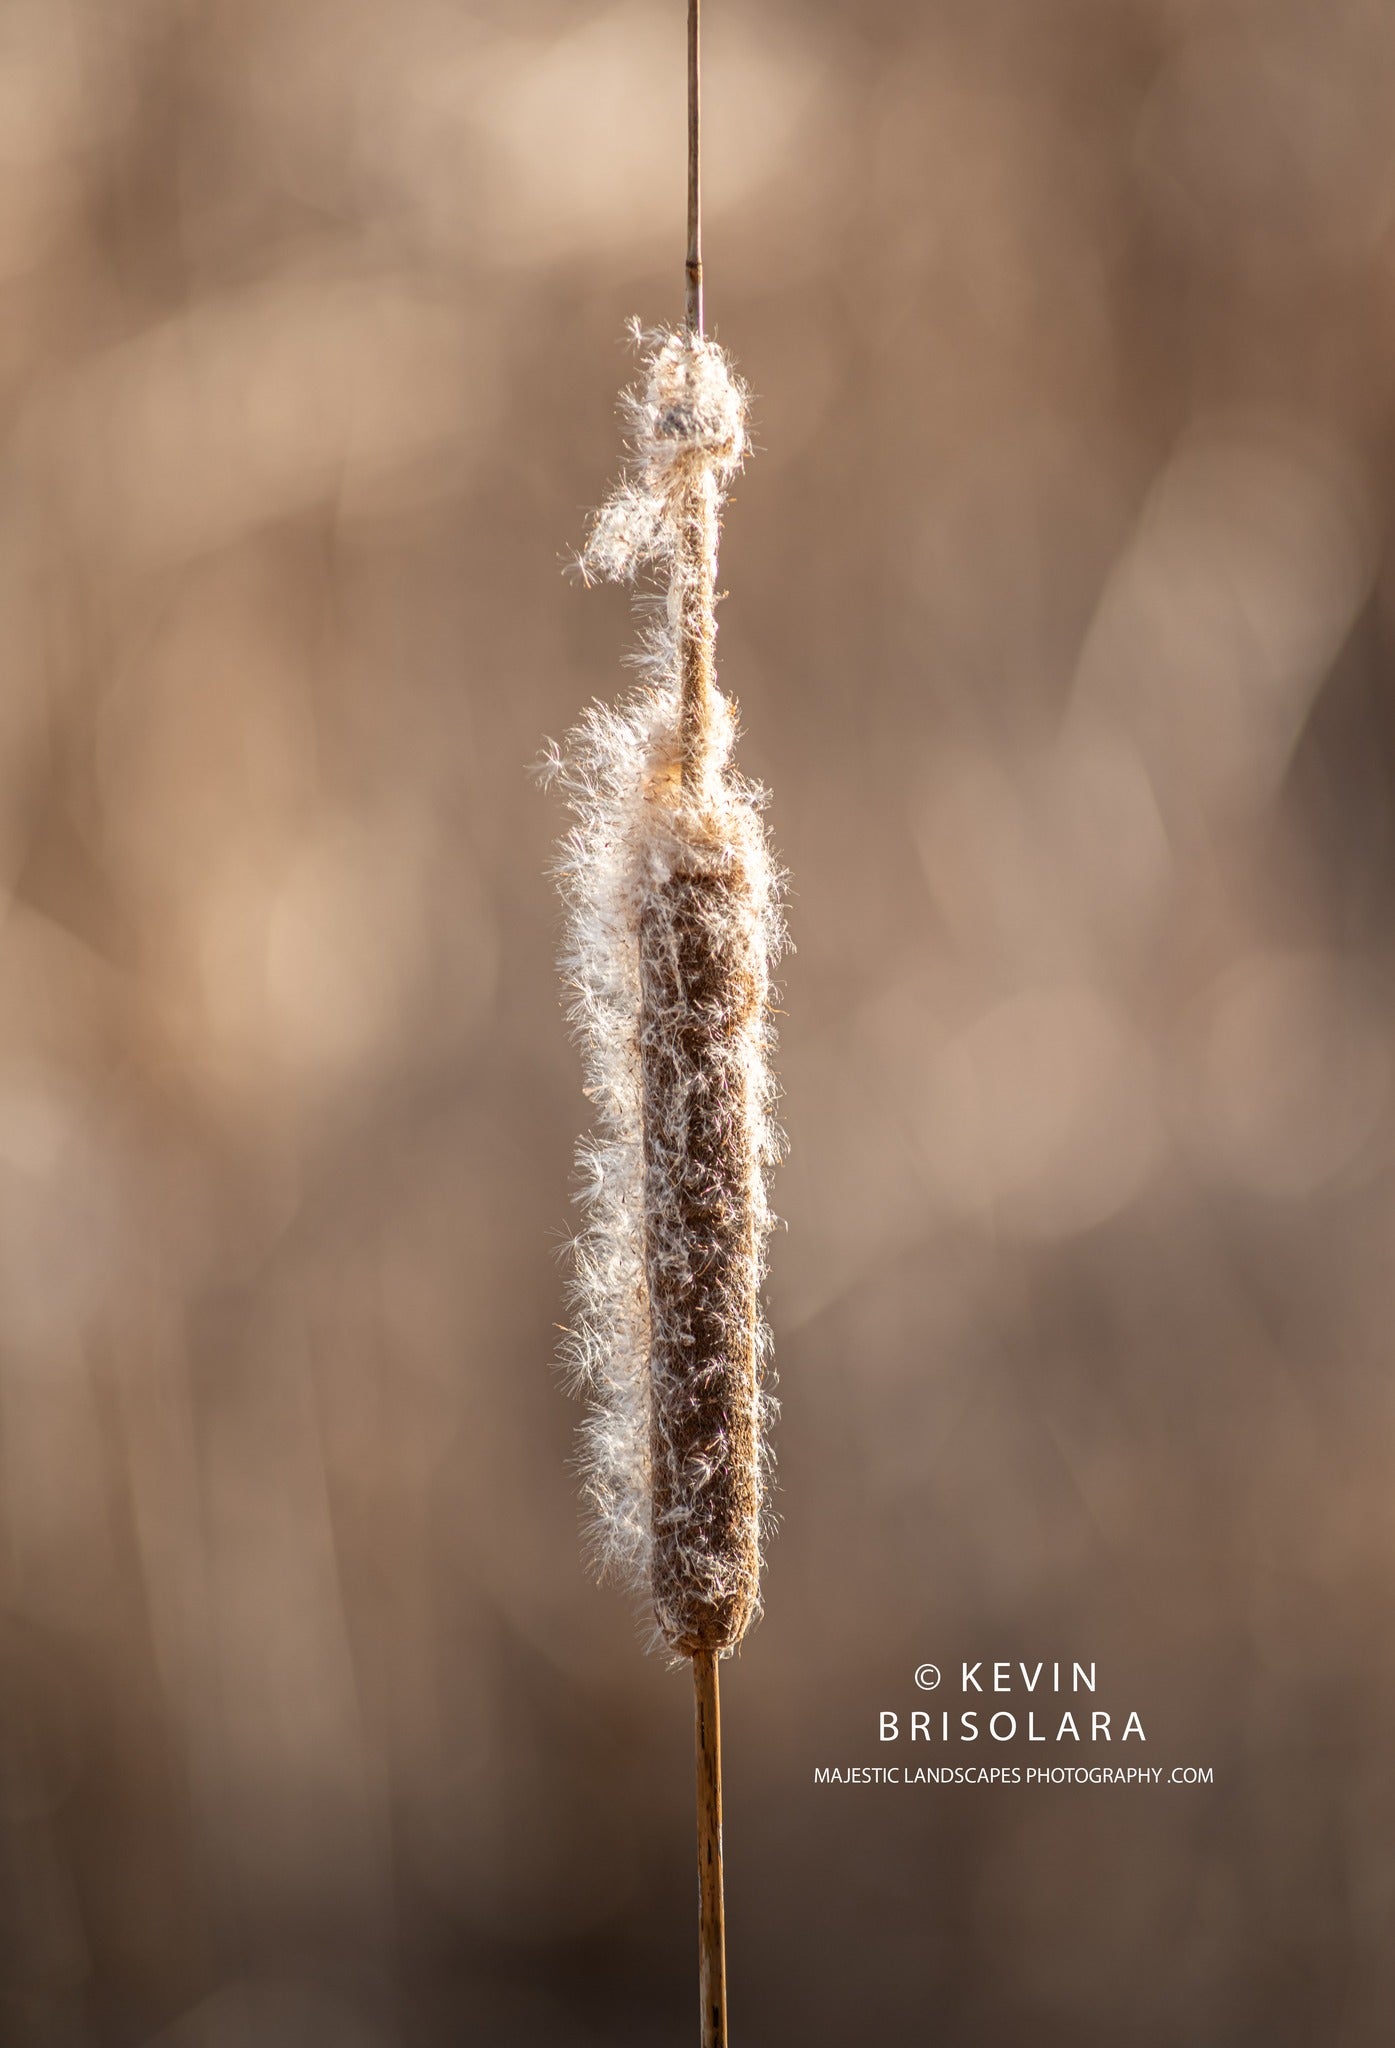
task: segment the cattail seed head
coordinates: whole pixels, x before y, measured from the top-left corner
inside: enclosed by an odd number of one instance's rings
[[[770,969],[784,942],[775,877],[759,812],[763,796],[730,766],[735,720],[713,677],[716,547],[722,492],[746,452],[745,395],[717,346],[697,335],[648,336],[645,389],[628,401],[632,436],[629,473],[596,519],[581,563],[586,573],[628,580],[646,566],[667,574],[667,606],[645,635],[643,687],[617,711],[593,706],[553,762],[575,815],[558,867],[569,916],[564,963],[597,1126],[580,1151],[588,1216],[574,1248],[578,1325],[568,1340],[568,1363],[592,1402],[585,1430],[585,1480],[601,1567],[618,1568],[649,1595],[659,1638],[678,1654],[733,1648],[757,1611],[770,1397],[759,1295],[769,1226],[765,1180],[778,1150],[771,1069]]]

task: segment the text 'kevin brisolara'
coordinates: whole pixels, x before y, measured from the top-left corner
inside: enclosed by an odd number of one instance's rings
[[[1030,1708],[1024,1712],[1001,1708],[988,1713],[987,1707],[883,1709],[878,1713],[878,1738],[882,1743],[915,1742],[971,1743],[986,1737],[1001,1744],[1020,1739],[1033,1743],[1147,1741],[1140,1715],[1082,1703],[1070,1707]],[[1095,1662],[1028,1666],[1000,1661],[986,1666],[980,1662],[961,1664],[961,1697],[1011,1692],[1095,1693],[1098,1681]],[[940,1680],[938,1666],[922,1664],[915,1673],[915,1682],[923,1691],[936,1689]]]

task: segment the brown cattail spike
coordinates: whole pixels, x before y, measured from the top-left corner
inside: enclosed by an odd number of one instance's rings
[[[744,1635],[758,1600],[760,1488],[758,1453],[757,1248],[753,1187],[759,1178],[746,1070],[747,1042],[763,1023],[764,978],[754,959],[741,864],[728,858],[709,868],[679,867],[656,890],[640,915],[640,1044],[644,1130],[646,1262],[651,1321],[652,1590],[656,1616],[666,1641],[679,1653],[727,1649]]]

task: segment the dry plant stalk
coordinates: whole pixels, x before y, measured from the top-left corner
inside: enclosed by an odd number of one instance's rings
[[[616,711],[593,705],[552,763],[576,817],[557,870],[570,914],[564,964],[597,1127],[580,1149],[588,1219],[574,1246],[577,1323],[565,1351],[575,1381],[590,1394],[583,1465],[599,1562],[646,1592],[656,1640],[692,1662],[695,1692],[701,2048],[727,2044],[718,1660],[737,1646],[758,1611],[770,1396],[759,1294],[769,1227],[765,1182],[776,1153],[770,971],[784,941],[775,878],[759,813],[764,796],[731,766],[735,720],[714,673],[717,544],[723,494],[747,453],[746,394],[721,351],[704,336],[700,209],[699,0],[688,0],[689,209],[684,331],[643,335],[645,384],[628,398],[631,461],[619,486],[597,516],[579,564],[585,576],[632,582],[643,569],[666,581],[667,603],[643,633],[640,690]]]
[[[591,1397],[583,1461],[598,1561],[647,1592],[656,1640],[693,1662],[696,1712],[703,2048],[725,2048],[726,2024],[717,1659],[737,1646],[758,1610],[770,1395],[759,1293],[769,1226],[765,1176],[776,1158],[770,972],[784,939],[775,877],[759,812],[764,796],[732,767],[735,718],[714,677],[717,540],[723,493],[747,451],[745,392],[718,347],[693,329],[645,336],[645,385],[628,396],[631,459],[623,481],[597,516],[580,562],[585,576],[630,581],[645,568],[667,580],[667,603],[642,636],[642,687],[618,710],[593,705],[552,763],[575,814],[558,866],[570,918],[563,962],[597,1125],[580,1150],[588,1217],[575,1245],[576,1326],[565,1348],[574,1379]]]
[[[581,1149],[588,1217],[576,1244],[577,1325],[567,1344],[573,1375],[591,1396],[583,1461],[599,1560],[647,1592],[657,1639],[694,1663],[698,1780],[702,2042],[712,2048],[726,2041],[717,1658],[739,1643],[757,1611],[770,1406],[759,1292],[769,1226],[765,1177],[776,1156],[769,972],[783,941],[776,882],[759,813],[762,795],[731,766],[735,718],[714,677],[717,536],[723,493],[746,453],[746,395],[717,346],[692,330],[648,336],[644,388],[630,397],[631,459],[625,478],[596,518],[581,562],[585,574],[630,581],[646,567],[667,580],[667,603],[643,635],[641,688],[618,710],[592,706],[554,763],[576,816],[558,867],[570,915],[564,960],[597,1128]]]

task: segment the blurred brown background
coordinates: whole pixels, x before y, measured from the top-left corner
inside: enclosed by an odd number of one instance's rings
[[[790,1138],[770,1291],[785,1409],[767,1618],[726,1680],[732,1994],[743,2043],[1366,2048],[1395,2016],[1390,1257],[1395,1208],[1395,624],[1390,554],[1395,336],[1395,13],[1376,0],[865,0],[850,6],[709,3],[709,315],[755,387],[760,448],[728,518],[721,658],[794,880],[782,1058]],[[621,687],[627,604],[558,573],[615,469],[624,318],[671,319],[681,306],[682,30],[680,0],[7,0],[0,18],[0,858],[7,901],[0,937],[0,2039],[21,2048],[403,2048],[685,2043],[694,2032],[689,1701],[684,1677],[640,1656],[627,1604],[583,1576],[569,1463],[575,1414],[550,1375],[580,1084],[554,977],[549,848],[562,820],[526,769],[587,698]],[[876,1710],[912,1704],[916,1663],[1094,1657],[1104,1704],[1143,1715],[1150,1764],[1213,1764],[1211,1792],[815,1792],[815,1763],[877,1762]]]

